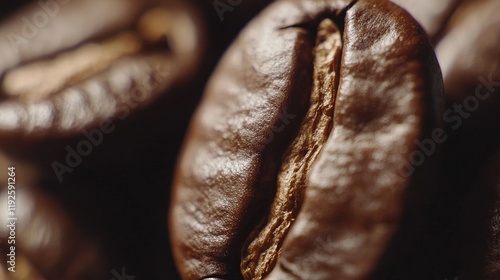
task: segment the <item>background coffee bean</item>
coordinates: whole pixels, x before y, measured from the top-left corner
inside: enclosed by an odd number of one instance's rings
[[[487,222],[488,217],[494,214],[487,208],[496,202],[490,200],[496,197],[494,184],[484,182],[484,171],[498,148],[500,126],[498,122],[499,103],[498,98],[500,75],[499,69],[500,56],[498,52],[499,28],[497,11],[500,1],[492,0],[472,1],[464,0],[453,4],[450,10],[440,15],[441,21],[438,35],[428,34],[433,38],[438,59],[443,71],[445,90],[445,109],[442,118],[447,139],[444,143],[443,171],[440,175],[438,194],[431,203],[431,214],[426,224],[419,249],[414,252],[415,258],[422,260],[414,265],[412,276],[406,279],[454,279],[496,279],[493,272],[490,277],[485,271],[489,269],[484,261],[487,248],[484,242],[489,239],[487,230],[494,230],[494,226]],[[430,24],[429,18],[418,16],[426,10],[437,10],[434,3],[394,0],[400,3],[425,26]],[[494,243],[490,243],[491,250],[497,247]]]

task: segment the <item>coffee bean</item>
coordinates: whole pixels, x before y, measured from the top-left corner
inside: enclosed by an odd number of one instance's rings
[[[9,234],[6,227],[0,230],[0,240],[2,240],[2,252],[12,245],[17,259],[16,272],[11,274],[31,275],[33,279],[50,279],[54,280],[71,279],[79,280],[90,279],[102,280],[109,279],[106,269],[107,265],[102,246],[95,235],[90,234],[75,221],[74,217],[68,215],[66,211],[57,200],[41,191],[16,184],[15,195],[16,204],[13,208],[15,213],[14,228],[14,242],[7,243]],[[7,188],[0,192],[1,207],[7,210]],[[4,210],[1,216],[6,225],[9,217],[5,216],[10,212]]]
[[[26,57],[21,51],[15,63],[38,59],[26,65],[7,64],[1,65],[0,72],[16,66],[6,73],[2,81],[4,99],[0,104],[0,134],[3,138],[16,137],[30,138],[71,136],[78,135],[84,128],[95,127],[100,123],[112,120],[125,119],[131,112],[145,107],[196,74],[204,51],[204,41],[197,14],[191,6],[172,3],[165,5],[153,4],[157,1],[152,1],[147,5],[132,0],[129,4],[121,6],[123,14],[116,15],[117,19],[108,15],[97,15],[97,22],[103,21],[107,28],[117,29],[114,25],[120,26],[119,35],[105,41],[91,41],[93,34],[88,34],[88,30],[72,30],[73,38],[64,32],[51,33],[59,30],[63,25],[59,20],[66,20],[70,26],[80,17],[70,17],[74,8],[82,3],[75,2],[60,10],[61,15],[56,18],[58,25],[48,25],[44,31],[37,35],[36,40],[58,40],[63,42],[56,47],[43,43],[39,52],[28,47]],[[131,9],[128,5],[133,5],[135,10],[141,11],[148,7],[142,17],[130,15],[124,10]],[[5,24],[5,29],[13,31],[17,29],[16,20]],[[134,19],[138,23],[138,30],[127,29]],[[74,43],[77,49],[64,50]],[[90,25],[85,27],[90,29],[101,28]],[[5,40],[0,42],[0,46],[7,44]]]
[[[384,0],[322,2],[308,1],[280,1],[272,5],[250,23],[226,54],[212,77],[188,134],[175,179],[170,225],[177,264],[184,279],[199,279],[208,275],[219,275],[233,279],[242,273],[245,279],[365,279],[376,271],[378,263],[400,253],[397,244],[412,235],[409,230],[424,216],[418,210],[433,184],[437,155],[431,155],[408,176],[401,176],[399,171],[409,160],[411,155],[438,124],[438,101],[442,93],[442,82],[435,56],[423,30],[418,27],[410,16],[398,7]],[[284,108],[298,116],[269,142],[267,135],[281,125],[280,114]],[[241,273],[238,263],[242,252]]]

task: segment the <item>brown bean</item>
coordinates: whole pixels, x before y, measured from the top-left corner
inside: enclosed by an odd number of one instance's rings
[[[262,275],[271,264],[275,263],[278,249],[276,244],[280,244],[296,218],[298,209],[297,205],[300,205],[303,199],[304,185],[310,175],[310,171],[330,133],[333,124],[332,113],[339,81],[338,72],[331,69],[339,69],[341,53],[341,34],[335,24],[329,19],[325,19],[319,24],[317,33],[313,74],[313,87],[310,98],[309,108],[299,130],[298,136],[294,140],[285,154],[281,168],[278,175],[277,190],[277,197],[271,208],[271,212],[266,225],[248,247],[248,252],[241,265],[243,273],[249,279],[261,279]]]
[[[93,0],[89,1],[81,0],[70,0],[72,1],[40,2],[35,1],[12,15],[1,23],[0,34],[0,75],[10,68],[37,58],[49,55],[62,49],[66,49],[77,45],[90,37],[98,37],[118,30],[133,23],[134,19],[139,15],[149,1],[130,1],[124,2],[117,0]]]
[[[498,46],[500,42],[500,25],[496,11],[500,8],[500,1],[494,0],[485,0],[481,1],[467,1],[457,9],[447,26],[446,31],[436,47],[436,52],[442,69],[448,108],[453,109],[453,113],[446,112],[446,121],[455,131],[464,123],[468,126],[486,128],[486,130],[496,130],[500,127],[499,114],[500,99],[497,95],[500,91],[500,50]],[[460,121],[456,116],[458,111],[455,106],[464,106],[464,112],[460,116]]]
[[[432,276],[422,275],[413,279],[454,279],[457,275],[461,279],[498,279],[498,273],[491,264],[496,260],[488,254],[488,250],[496,250],[494,242],[486,244],[496,229],[496,224],[484,218],[493,215],[491,209],[496,202],[495,184],[485,181],[484,177],[492,177],[496,170],[487,175],[480,173],[498,148],[500,127],[500,95],[500,54],[498,46],[500,42],[500,26],[497,12],[500,7],[500,0],[477,0],[443,1],[438,4],[430,1],[392,0],[401,3],[425,26],[436,23],[431,16],[422,16],[423,12],[431,10],[440,11],[435,7],[456,1],[450,15],[442,14],[440,34],[435,38],[436,52],[443,73],[446,106],[442,117],[448,137],[444,145],[443,162],[444,169],[440,176],[440,185],[426,226],[420,248],[415,254],[420,263],[414,267],[418,271],[433,271]],[[492,258],[489,267],[490,273],[486,273],[485,258]]]
[[[250,23],[226,54],[212,77],[188,134],[175,179],[170,225],[176,260],[184,279],[202,279],[208,277],[232,279],[238,275],[237,261],[243,249],[241,269],[246,279],[304,279],[366,279],[388,251],[402,225],[409,226],[411,218],[419,219],[419,198],[428,191],[437,169],[429,170],[434,157],[410,166],[408,162],[419,153],[417,143],[430,136],[431,129],[437,126],[438,101],[442,88],[441,76],[435,57],[425,34],[410,16],[396,6],[385,1],[362,0],[358,1],[281,1],[272,5]],[[293,121],[283,117],[283,111],[294,116]],[[259,223],[259,216],[266,212],[270,204],[270,211]]]
[[[173,206],[170,223],[178,266],[185,279],[198,279],[209,276],[227,279],[239,274],[239,251],[234,249],[240,247],[249,229],[254,226],[258,213],[247,212],[254,207],[256,212],[264,212],[275,184],[277,169],[281,163],[280,158],[287,140],[293,133],[290,116],[301,116],[307,104],[306,93],[310,91],[311,79],[312,53],[301,51],[312,47],[305,32],[299,29],[276,30],[287,23],[275,22],[271,15],[253,22],[252,28],[246,29],[225,56],[209,83],[202,105],[195,117],[179,168],[180,172],[175,180]]]
[[[102,247],[97,238],[84,230],[69,216],[56,200],[40,191],[16,184],[15,195],[16,204],[15,211],[16,216],[15,227],[15,250],[17,262],[15,273],[9,272],[14,279],[36,279],[35,276],[45,279],[57,280],[68,279],[82,280],[87,279],[108,279],[107,266]],[[9,232],[9,228],[5,226],[10,222],[7,210],[7,188],[2,188],[0,194],[2,210],[0,216],[3,226],[0,232],[0,238],[2,245],[2,255],[9,247],[7,243]]]
[[[133,33],[125,33],[111,40],[79,46],[74,50],[64,51],[65,44],[52,48],[50,44],[42,45],[44,53],[30,52],[34,57],[42,60],[19,66],[6,74],[2,82],[4,99],[0,104],[0,134],[4,137],[40,137],[78,134],[83,128],[88,128],[105,121],[126,118],[130,111],[141,109],[194,75],[201,61],[204,46],[202,32],[196,12],[192,7],[173,1],[166,5],[156,5],[142,14],[142,18],[134,17],[126,13],[117,17],[127,16],[127,22],[119,25]],[[52,33],[65,26],[60,20],[70,25],[76,20],[71,11],[61,10],[61,16],[57,18],[57,26],[49,26],[37,36],[37,40],[47,40],[51,37],[55,40],[70,40],[75,33],[78,38],[75,44],[93,37],[84,30],[79,30],[70,36],[64,32]],[[136,31],[127,29],[131,17],[139,24]],[[103,19],[112,31],[115,24],[110,16],[109,22]],[[145,5],[133,2],[136,10]],[[163,39],[168,39],[168,49],[163,46],[167,44]],[[48,54],[53,54],[52,58],[43,58]],[[127,10],[129,6],[125,4],[121,9]],[[0,46],[8,43],[0,40]],[[9,21],[5,28],[10,31]],[[95,31],[91,25],[86,27]]]

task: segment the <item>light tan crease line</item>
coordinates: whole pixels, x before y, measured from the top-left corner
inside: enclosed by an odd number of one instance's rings
[[[25,102],[34,102],[39,101],[76,84],[98,73],[103,71],[121,58],[137,54],[142,50],[145,43],[153,44],[158,43],[171,31],[167,10],[160,8],[155,8],[145,12],[138,22],[137,31],[124,31],[103,42],[87,43],[75,49],[61,53],[54,58],[34,62],[17,68],[7,73],[2,83],[3,91],[7,96],[16,97]]]
[[[22,101],[33,102],[41,100],[65,88],[75,84],[105,69],[115,61],[124,56],[134,54],[139,52],[142,44],[140,39],[136,34],[130,33],[123,33],[103,43],[90,43],[82,46],[72,51],[61,54],[54,59],[36,62],[28,65],[17,68],[7,74],[4,80],[3,89],[6,94],[12,96],[18,96]]]

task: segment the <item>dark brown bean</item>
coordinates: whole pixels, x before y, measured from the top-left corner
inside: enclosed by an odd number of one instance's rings
[[[42,52],[33,51],[31,47],[26,50],[31,56],[20,58],[10,64],[2,66],[6,69],[28,59],[39,58],[44,60],[21,66],[7,72],[3,80],[4,99],[0,104],[0,134],[3,138],[10,137],[40,137],[78,134],[83,128],[88,128],[105,121],[126,118],[131,111],[143,108],[193,75],[200,63],[204,47],[202,29],[195,11],[189,6],[172,1],[167,5],[152,6],[152,12],[145,12],[142,19],[126,13],[127,9],[140,10],[145,4],[134,1],[126,5],[119,5],[121,14],[116,15],[121,21],[111,16],[101,15],[103,23],[112,30],[116,29],[115,24],[124,29],[131,24],[130,20],[139,21],[138,31],[130,35],[123,35],[108,43],[96,42],[92,45],[80,46],[76,49],[60,53],[65,48],[91,38],[100,26],[89,25],[81,30],[71,30],[71,35],[57,30],[72,24],[86,13],[80,13],[78,18],[70,16],[76,11],[67,11],[71,5],[60,11],[61,15],[54,24],[49,25],[37,35],[36,40],[71,41],[71,44],[58,44],[56,48],[39,41]],[[168,50],[154,45],[160,40],[160,47],[167,44],[161,40],[168,37]],[[12,30],[11,24],[18,23],[13,19],[6,23],[5,30]],[[0,44],[8,46],[7,40],[2,37]],[[49,53],[56,57],[44,59]],[[159,28],[163,34],[155,34]],[[87,9],[95,8],[89,3]],[[82,6],[78,0],[74,5]],[[25,82],[29,76],[30,83]],[[37,41],[29,45],[36,45]]]
[[[456,215],[446,225],[445,231],[454,233],[445,235],[442,239],[456,241],[448,245],[449,254],[459,256],[455,269],[466,279],[498,279],[499,271],[495,263],[499,262],[498,249],[498,183],[493,179],[498,177],[498,151],[500,128],[500,52],[498,46],[500,42],[500,24],[497,11],[500,7],[500,0],[483,0],[481,1],[464,1],[457,9],[447,24],[441,40],[437,43],[436,52],[442,69],[445,86],[446,108],[443,118],[448,129],[452,131],[445,159],[451,167],[451,171],[444,174],[443,184],[446,189],[453,193],[455,200],[449,200],[450,194],[444,194],[441,199],[448,208],[447,212],[455,211]]]
[[[56,6],[45,5],[48,3],[35,1],[9,17],[1,23],[0,34],[0,76],[8,69],[37,58],[49,55],[60,50],[69,48],[77,45],[90,37],[97,37],[120,29],[131,24],[150,1],[128,1],[124,3],[118,0],[106,0],[102,1],[96,0],[87,1],[83,0],[73,0],[69,1],[52,2]]]
[[[455,113],[446,115],[448,124],[456,131],[464,122],[469,126],[476,126],[496,131],[500,126],[500,117],[499,113],[500,99],[499,95],[500,89],[500,50],[498,46],[500,42],[500,24],[497,12],[500,8],[500,1],[494,0],[485,0],[483,1],[468,1],[458,8],[446,27],[446,31],[436,47],[436,52],[442,69],[448,108],[452,109]],[[465,112],[460,115],[461,121],[457,120],[455,116],[458,111],[453,105],[455,104],[463,106]]]
[[[104,253],[98,239],[90,235],[75,222],[55,200],[39,191],[16,184],[16,190],[15,199],[16,203],[15,242],[17,265],[14,280],[19,275],[25,275],[26,279],[33,279],[37,275],[43,279],[59,280],[66,279],[84,280],[91,279],[101,280],[109,279],[106,269],[108,265],[105,261]],[[2,253],[8,251],[7,239],[9,235],[7,217],[7,189],[3,188],[0,194],[2,211],[0,215],[3,226],[0,232],[0,238],[2,245]]]
[[[178,266],[184,279],[201,279],[210,275],[233,279],[238,273],[235,263],[243,249],[242,272],[246,279],[317,279],[366,279],[373,272],[403,224],[402,218],[409,219],[406,211],[418,213],[418,199],[406,196],[414,192],[427,193],[437,169],[430,171],[423,167],[435,159],[429,159],[412,167],[407,165],[411,157],[417,154],[417,143],[430,136],[431,129],[437,125],[437,100],[442,90],[441,76],[435,57],[425,34],[407,14],[398,7],[385,1],[283,1],[273,4],[252,22],[228,51],[212,78],[188,134],[175,179],[170,229]],[[257,226],[258,218],[267,208],[271,204],[269,215]],[[297,117],[284,125],[284,110]],[[411,172],[403,172],[405,166],[416,169]],[[250,233],[246,245],[242,249],[243,242]]]
[[[496,203],[495,183],[487,182],[484,178],[492,177],[496,170],[487,175],[481,173],[485,166],[498,148],[500,128],[500,54],[498,46],[500,42],[500,25],[497,11],[500,7],[500,0],[462,0],[457,2],[450,15],[442,15],[441,32],[435,37],[436,51],[443,73],[446,106],[442,116],[447,136],[444,146],[443,163],[444,169],[440,176],[440,185],[436,199],[425,229],[419,250],[415,254],[415,259],[421,259],[420,264],[414,266],[415,271],[432,271],[432,275],[424,274],[412,279],[454,279],[457,275],[459,279],[498,279],[497,272],[486,273],[484,260],[491,257],[487,252],[496,248],[494,242],[486,244],[497,226],[484,218],[492,215],[491,205]],[[436,3],[429,1],[417,1],[393,0],[402,4],[418,19],[423,26],[429,25],[432,17],[419,16],[425,10],[435,10]]]

